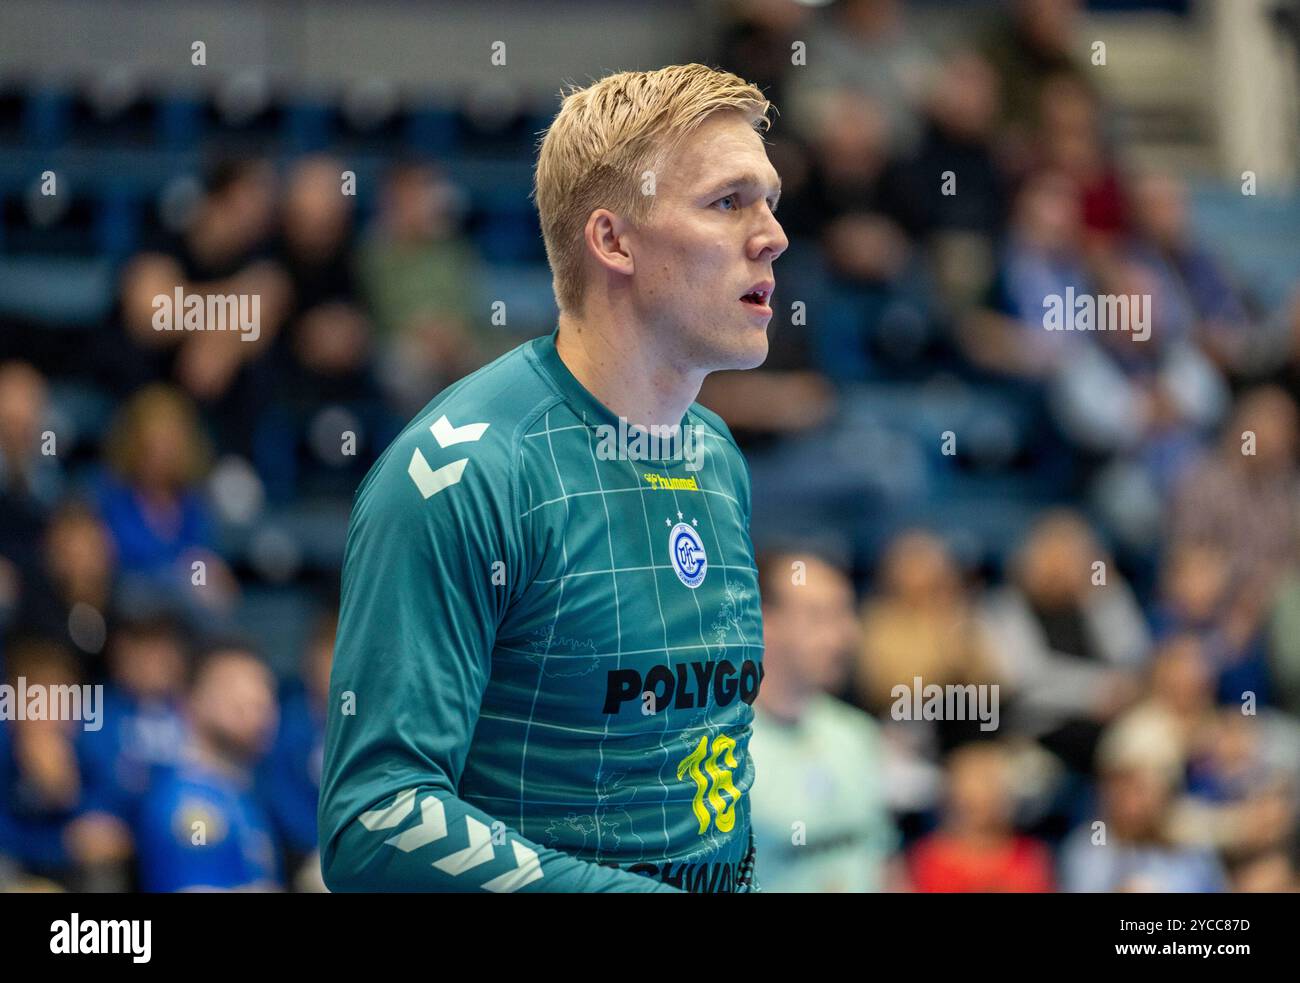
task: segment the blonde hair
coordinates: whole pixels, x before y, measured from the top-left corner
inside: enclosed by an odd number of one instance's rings
[[[133,481],[139,475],[146,427],[158,421],[169,422],[183,432],[186,451],[184,459],[175,462],[177,480],[186,487],[198,482],[206,474],[211,462],[211,449],[193,402],[181,391],[165,383],[152,383],[133,393],[119,411],[106,440],[104,455],[112,470],[126,481]]]
[[[757,131],[767,130],[770,104],[757,87],[735,75],[694,63],[645,72],[631,71],[610,75],[584,88],[573,87],[561,93],[562,106],[540,143],[533,195],[538,208],[548,261],[552,270],[556,302],[562,311],[579,311],[583,296],[583,232],[591,212],[605,207],[636,223],[647,219],[655,196],[641,193],[642,173],[660,166],[686,136],[714,113],[730,110],[743,112]]]

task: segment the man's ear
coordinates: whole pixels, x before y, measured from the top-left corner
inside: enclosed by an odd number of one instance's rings
[[[607,209],[596,209],[589,217],[584,230],[584,241],[587,250],[603,268],[613,273],[631,275],[634,271],[634,261],[630,251],[627,236],[629,225],[622,217]]]

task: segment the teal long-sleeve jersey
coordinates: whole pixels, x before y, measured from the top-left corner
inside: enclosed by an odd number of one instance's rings
[[[381,456],[356,492],[346,548],[319,807],[320,845],[325,882],[332,890],[755,891],[748,796],[755,770],[748,753],[754,702],[762,675],[762,623],[751,539],[749,470],[726,425],[713,413],[693,403],[675,441],[629,430],[568,371],[555,349],[555,333],[525,343],[439,394]]]

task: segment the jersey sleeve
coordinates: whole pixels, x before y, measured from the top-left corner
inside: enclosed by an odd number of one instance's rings
[[[590,863],[531,842],[458,796],[458,787],[488,680],[496,632],[529,565],[520,537],[508,434],[492,432],[492,426],[459,419],[460,431],[416,426],[397,440],[364,483],[354,504],[345,555],[341,609],[332,672],[319,815],[322,868],[326,885],[333,891],[657,891],[673,889],[644,876]]]

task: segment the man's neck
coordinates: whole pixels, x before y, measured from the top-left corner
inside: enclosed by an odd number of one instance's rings
[[[615,414],[638,426],[677,426],[696,397],[706,374],[704,370],[684,369],[670,361],[653,341],[648,330],[641,330],[614,317],[604,321],[594,317],[561,315],[556,347],[560,358],[579,383]]]
[[[243,782],[247,777],[247,770],[243,765],[224,752],[217,743],[201,735],[195,734],[184,752],[190,761],[234,780]]]

